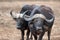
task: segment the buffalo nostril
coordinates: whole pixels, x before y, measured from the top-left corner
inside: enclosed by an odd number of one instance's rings
[[[19,29],[22,27],[19,25],[17,25],[16,28]]]
[[[37,30],[41,30],[43,29],[39,29]]]
[[[38,30],[42,30],[42,27],[37,27],[36,29]]]
[[[15,28],[20,29],[21,29],[21,26],[18,26]]]

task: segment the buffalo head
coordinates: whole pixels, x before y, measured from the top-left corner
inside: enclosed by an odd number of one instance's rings
[[[14,20],[15,20],[17,24],[17,28],[20,29],[22,24],[23,24],[24,20],[23,18],[24,14],[28,11],[26,11],[23,13],[16,13],[12,11],[11,10],[10,14]]]

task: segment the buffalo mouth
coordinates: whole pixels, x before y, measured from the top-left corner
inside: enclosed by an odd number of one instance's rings
[[[38,35],[44,31],[42,30],[37,30],[36,33]]]
[[[41,35],[39,34],[43,32],[43,30],[36,30],[32,33],[34,34]]]

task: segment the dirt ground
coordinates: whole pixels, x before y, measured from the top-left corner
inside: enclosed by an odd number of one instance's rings
[[[31,2],[33,1],[29,2],[27,1],[25,2],[21,1],[23,2],[19,1],[14,1],[16,2],[0,2],[0,40],[20,40],[21,39],[21,35],[20,30],[16,29],[16,23],[12,18],[9,13],[10,13],[10,12],[12,9],[17,12],[18,11],[19,12],[21,10],[22,6],[27,4],[32,5],[32,4],[41,5],[46,5],[52,8],[53,11],[55,15],[55,21],[52,29],[51,36],[51,40],[60,40],[60,2],[58,2],[54,1],[56,2],[49,1],[51,2],[48,2],[44,1],[46,2],[40,1],[42,2],[37,1]],[[47,33],[45,34],[43,39],[46,40],[47,40]],[[25,38],[26,40],[26,36],[25,34]]]

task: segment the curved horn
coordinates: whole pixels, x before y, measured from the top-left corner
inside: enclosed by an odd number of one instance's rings
[[[29,21],[35,18],[39,18],[38,17],[45,19],[45,18],[46,17],[41,14],[35,14],[35,15],[31,17],[26,15],[24,15],[24,19],[27,21]]]
[[[21,14],[21,16],[22,18],[25,14],[26,13],[28,12],[28,10],[26,11],[25,12]]]
[[[43,19],[49,23],[53,22],[54,18],[53,14],[51,19],[48,19],[42,14],[41,13],[39,17]]]
[[[28,10],[23,13],[16,13],[11,11],[10,13],[13,18],[20,18],[18,17],[22,18]]]
[[[16,18],[16,13],[14,12],[15,13],[11,12],[14,10],[12,10],[11,9],[10,14],[13,18]]]
[[[26,21],[29,21],[35,18],[39,17],[47,21],[47,22],[51,22],[55,19],[53,18],[49,19],[49,20],[42,14],[36,14],[32,17],[25,15],[24,18]]]
[[[55,19],[53,18],[49,19],[50,20],[46,19],[45,20],[50,23],[51,22]]]
[[[39,14],[40,16],[39,17],[50,23],[51,22],[53,22],[54,18],[53,14],[51,19],[47,19],[43,14]]]
[[[28,10],[23,13],[21,13],[17,14],[18,17],[23,18],[23,16],[24,16],[27,11],[28,13]]]
[[[52,17],[52,18],[48,20],[49,19],[45,19],[46,21],[50,23],[51,22],[55,19],[54,14],[51,14],[49,11],[49,13]]]

